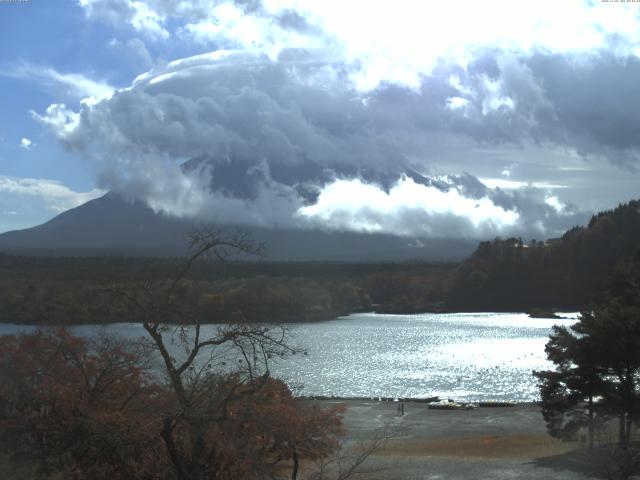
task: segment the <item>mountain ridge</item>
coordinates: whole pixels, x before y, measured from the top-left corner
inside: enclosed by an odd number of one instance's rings
[[[186,253],[189,232],[201,226],[200,222],[181,219],[156,212],[140,202],[129,201],[116,193],[110,192],[101,197],[69,210],[40,225],[26,229],[7,232],[0,235],[0,251],[13,254],[49,256],[85,256],[108,255],[139,256],[179,256]],[[261,227],[240,227],[258,241],[266,244],[268,259],[279,261],[460,261],[470,254],[477,245],[477,241],[450,239],[417,239],[381,234],[313,230],[273,229]],[[217,225],[220,229],[240,228],[226,225]]]

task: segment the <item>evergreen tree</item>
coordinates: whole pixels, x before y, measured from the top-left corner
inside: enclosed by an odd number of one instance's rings
[[[607,388],[606,382],[603,381],[603,369],[598,365],[589,336],[577,337],[575,324],[571,329],[556,326],[546,347],[547,358],[556,364],[556,370],[534,373],[539,380],[542,400],[542,412],[549,432],[552,436],[566,440],[574,438],[581,429],[586,427],[588,431],[588,440],[590,449],[593,445],[593,436],[595,423],[605,412],[596,402],[596,398],[604,394]]]
[[[542,411],[550,434],[563,439],[573,438],[581,428],[587,427],[589,434],[589,445],[593,446],[593,426],[598,419],[617,415],[619,423],[619,443],[626,446],[631,440],[632,426],[640,417],[640,254],[638,252],[632,261],[620,265],[611,279],[610,297],[606,304],[581,313],[580,321],[569,328],[555,326],[546,347],[547,358],[555,364],[555,370],[537,372],[542,400]]]

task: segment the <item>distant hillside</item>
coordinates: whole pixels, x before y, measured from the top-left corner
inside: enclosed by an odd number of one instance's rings
[[[455,266],[446,264],[404,263],[283,262],[255,261],[251,262],[203,262],[195,264],[178,295],[190,305],[189,313],[196,315],[204,322],[225,321],[242,311],[242,317],[252,321],[267,322],[311,321],[334,318],[341,315],[358,311],[386,310],[425,311],[443,303],[447,285]],[[112,293],[108,287],[128,285],[132,291],[137,291],[141,283],[150,283],[159,288],[183,266],[183,260],[178,258],[120,257],[72,257],[16,256],[0,254],[0,322],[27,324],[96,324],[127,321],[135,321],[129,305],[119,296]]]
[[[185,253],[189,232],[199,225],[195,222],[181,219],[155,212],[144,204],[130,202],[113,193],[109,193],[102,197],[60,214],[48,222],[32,228],[0,234],[0,252],[25,255],[68,256],[121,255],[128,256],[179,256]],[[467,240],[445,239],[436,240],[407,238],[390,235],[357,233],[258,228],[245,228],[254,239],[266,245],[268,258],[277,261],[393,261],[425,260],[430,261],[459,261],[467,257],[476,246],[476,242]]]
[[[561,238],[544,242],[527,243],[515,238],[482,242],[474,253],[458,268],[448,302],[450,309],[465,310],[527,310],[533,308],[545,308],[576,309],[602,301],[606,294],[608,279],[618,262],[632,255],[640,246],[640,199],[619,206],[613,210],[600,213],[592,217],[587,227],[576,227],[566,232]]]

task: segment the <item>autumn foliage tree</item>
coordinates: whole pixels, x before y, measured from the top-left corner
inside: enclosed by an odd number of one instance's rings
[[[70,335],[64,328],[14,336],[0,336],[0,449],[14,460],[35,465],[37,478],[163,478],[160,470],[162,455],[158,438],[158,424],[152,411],[160,407],[161,389],[146,369],[146,353],[116,338],[104,336],[89,341]]]
[[[169,407],[157,412],[162,422],[160,435],[174,474],[179,480],[254,478],[272,477],[278,473],[283,462],[291,460],[295,471],[298,458],[310,458],[327,454],[338,447],[341,433],[339,411],[332,408],[315,417],[300,408],[285,385],[270,377],[269,365],[274,360],[297,351],[287,343],[287,332],[285,328],[245,322],[241,311],[235,313],[233,320],[205,331],[193,305],[181,294],[183,285],[192,267],[202,260],[225,260],[235,253],[257,255],[261,248],[243,233],[229,234],[208,230],[193,233],[190,255],[173,277],[145,283],[125,289],[114,287],[113,291],[141,321],[152,347],[160,357],[161,370],[165,373]],[[312,445],[311,438],[325,439],[324,449]],[[315,430],[312,422],[322,420]],[[325,431],[319,436],[318,428]]]
[[[304,464],[326,457],[339,449],[343,431],[340,406],[323,409],[298,402],[286,384],[270,376],[270,363],[297,351],[287,343],[287,329],[245,322],[240,311],[229,322],[215,326],[202,326],[195,307],[182,287],[194,263],[210,258],[224,261],[233,251],[252,255],[259,250],[246,236],[205,231],[193,235],[192,253],[172,277],[108,287],[115,300],[141,322],[147,336],[134,345],[106,336],[88,342],[61,330],[1,338],[0,347],[0,426],[5,433],[0,441],[1,453],[36,464],[39,478],[78,478],[216,480],[276,478],[296,478]]]

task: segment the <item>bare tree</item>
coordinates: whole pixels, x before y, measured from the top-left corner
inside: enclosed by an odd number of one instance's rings
[[[372,439],[367,441],[362,441],[356,442],[348,447],[344,447],[332,456],[325,458],[318,459],[315,464],[315,469],[309,478],[312,480],[346,480],[359,477],[374,472],[380,473],[380,468],[372,469],[365,469],[364,466],[371,456],[378,452],[391,440],[399,436],[401,431],[386,424],[384,427],[375,431]]]
[[[241,398],[251,396],[263,388],[269,377],[269,360],[274,357],[281,357],[296,351],[287,342],[287,330],[281,327],[245,323],[228,323],[217,327],[209,335],[204,335],[200,319],[178,293],[193,266],[198,262],[210,259],[221,261],[229,259],[233,254],[260,255],[263,249],[244,233],[229,234],[212,230],[200,230],[191,235],[190,254],[172,278],[163,282],[149,281],[133,286],[111,288],[113,292],[126,301],[142,320],[142,325],[160,356],[174,398],[162,416],[161,435],[177,478],[193,480],[216,477],[217,463],[216,441],[211,441],[212,429],[222,436],[224,430],[220,425],[231,416],[231,406]],[[177,336],[183,354],[177,359],[170,346]],[[228,367],[229,359],[235,359],[235,367]]]

